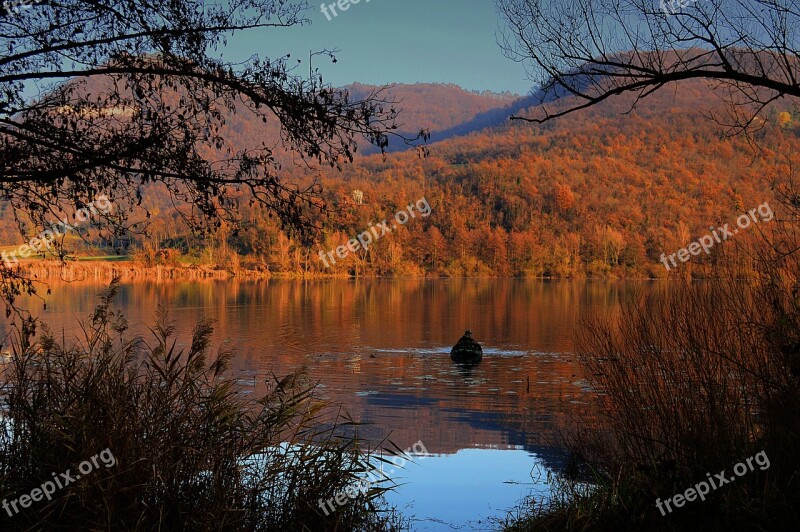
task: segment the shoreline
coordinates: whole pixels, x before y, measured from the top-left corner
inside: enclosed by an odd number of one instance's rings
[[[241,268],[234,271],[220,267],[189,265],[165,266],[142,266],[129,261],[89,260],[70,261],[63,263],[56,260],[39,260],[20,261],[17,269],[24,275],[38,280],[87,281],[109,281],[115,277],[125,281],[149,280],[199,281],[236,279],[241,280],[302,280],[349,279],[415,279],[419,280],[440,279],[449,279],[454,277],[433,274],[409,276],[375,275],[370,274],[355,276],[345,273],[330,274],[293,272],[272,272],[268,270],[256,270]],[[557,277],[549,276],[514,276],[491,275],[460,277],[475,279],[533,279],[541,281],[579,280],[628,281],[652,281],[675,280],[677,277],[649,277],[645,275],[596,277],[590,276]]]

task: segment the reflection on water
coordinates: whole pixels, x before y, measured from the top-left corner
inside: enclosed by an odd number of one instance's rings
[[[497,530],[497,519],[503,518],[511,506],[532,493],[541,495],[547,492],[546,477],[540,458],[534,454],[520,450],[464,449],[454,454],[416,459],[392,477],[395,482],[404,485],[386,498],[411,520],[412,530]]]
[[[356,281],[233,281],[137,283],[123,285],[117,300],[135,331],[145,334],[158,304],[167,306],[186,343],[196,321],[206,316],[216,321],[218,339],[231,341],[237,354],[233,368],[241,373],[241,383],[258,388],[272,371],[279,376],[304,365],[326,395],[344,404],[353,419],[364,424],[358,434],[376,444],[388,437],[402,449],[422,440],[429,452],[440,455],[409,471],[409,482],[392,499],[403,506],[411,502],[417,515],[459,524],[485,517],[511,507],[531,486],[530,470],[537,462],[548,468],[560,468],[563,458],[558,438],[569,428],[568,406],[591,400],[572,352],[572,334],[578,317],[587,312],[608,312],[643,284],[615,282],[549,282],[518,280],[360,280]],[[76,319],[89,316],[102,283],[55,283],[45,311],[36,300],[29,304],[56,331],[77,335]],[[475,367],[460,366],[450,361],[449,349],[468,328],[484,347],[484,360]]]

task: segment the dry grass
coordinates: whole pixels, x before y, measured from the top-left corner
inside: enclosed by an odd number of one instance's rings
[[[35,322],[26,322],[12,342],[12,353],[2,372],[2,422],[5,430],[0,430],[0,499],[15,499],[52,479],[52,473],[64,472],[108,447],[117,461],[113,468],[102,467],[54,494],[52,501],[43,500],[11,517],[0,509],[1,530],[52,529],[123,530],[394,530],[397,522],[393,514],[380,511],[383,487],[378,486],[326,518],[316,503],[334,496],[367,470],[370,457],[355,440],[335,438],[336,424],[331,424],[330,409],[298,375],[274,382],[268,393],[256,400],[244,400],[226,371],[231,353],[222,351],[210,356],[213,327],[205,321],[197,326],[188,345],[181,348],[165,311],[159,310],[151,339],[127,338],[125,317],[110,309],[116,287],[113,283],[84,329],[81,345],[67,346]]]
[[[553,478],[553,497],[548,500],[531,500],[504,524],[507,530],[779,530],[800,528],[800,459],[796,451],[800,446],[800,252],[800,194],[786,192],[797,187],[782,188],[783,214],[768,230],[749,241],[742,240],[722,253],[737,260],[719,260],[716,279],[682,285],[633,299],[614,316],[593,317],[582,322],[575,342],[586,376],[599,396],[595,410],[580,415],[577,434],[570,443],[577,467]],[[765,472],[758,469],[717,490],[705,501],[693,502],[663,517],[654,503],[685,491],[711,474],[726,470],[763,450],[772,464]],[[739,266],[743,257],[757,269],[757,276],[745,279]]]

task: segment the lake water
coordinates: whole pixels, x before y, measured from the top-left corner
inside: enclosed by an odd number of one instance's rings
[[[430,454],[389,475],[402,485],[388,499],[412,520],[413,530],[489,530],[528,494],[546,494],[546,474],[563,466],[565,455],[559,441],[570,428],[570,409],[592,400],[573,353],[572,334],[581,315],[614,312],[618,303],[649,283],[513,280],[345,280],[339,281],[279,281],[139,282],[122,285],[117,302],[136,331],[145,333],[158,304],[166,305],[185,340],[199,318],[215,319],[217,339],[230,341],[237,352],[234,364],[243,384],[258,388],[271,372],[279,376],[304,366],[325,395],[343,404],[353,419],[364,424],[359,430],[360,436],[376,444],[387,438],[403,450],[420,441]],[[46,310],[37,302],[31,308],[56,331],[76,335],[76,318],[87,319],[104,285],[95,282],[53,283]],[[477,367],[465,368],[450,362],[449,349],[468,328],[484,347],[484,359]]]

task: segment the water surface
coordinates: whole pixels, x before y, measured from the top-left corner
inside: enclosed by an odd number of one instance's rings
[[[420,440],[431,455],[391,474],[402,485],[389,499],[411,518],[415,530],[487,530],[528,493],[545,493],[545,472],[562,468],[565,456],[560,439],[571,427],[569,410],[592,400],[573,353],[572,335],[580,315],[613,312],[619,301],[648,286],[644,283],[570,281],[546,282],[531,280],[345,280],[339,281],[280,281],[138,282],[122,285],[117,301],[135,331],[145,334],[159,304],[166,306],[186,342],[195,323],[202,318],[215,319],[218,343],[224,340],[235,349],[234,369],[240,373],[240,382],[257,392],[272,373],[279,376],[304,366],[325,395],[343,404],[353,419],[362,423],[359,435],[376,444],[388,438],[403,450]],[[34,301],[30,305],[51,328],[69,337],[78,334],[76,319],[87,319],[104,284],[85,280],[73,283],[53,283],[46,309]],[[484,361],[467,369],[449,361],[449,348],[469,328],[484,347]]]

